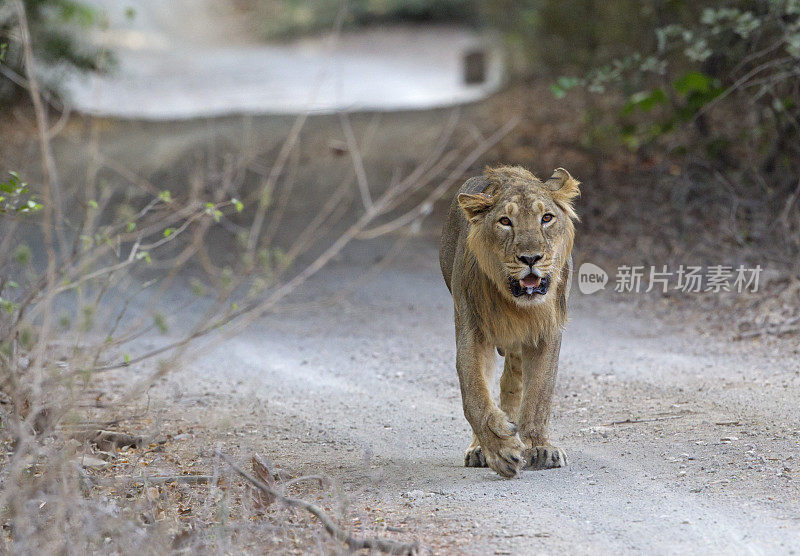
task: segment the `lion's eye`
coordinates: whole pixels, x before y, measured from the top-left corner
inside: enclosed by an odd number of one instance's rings
[[[511,226],[512,224],[511,220],[507,217],[501,217],[498,222],[502,225],[507,226]]]
[[[554,215],[549,213],[547,213],[543,215],[541,220],[543,224],[544,223],[547,223],[553,220],[554,219]]]

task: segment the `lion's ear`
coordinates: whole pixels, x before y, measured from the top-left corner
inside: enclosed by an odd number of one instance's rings
[[[546,187],[555,193],[557,192],[559,197],[567,200],[571,200],[580,194],[579,187],[580,183],[572,177],[566,169],[562,168],[557,168],[554,173],[545,183]]]
[[[494,205],[494,199],[490,196],[482,193],[476,194],[469,194],[463,193],[458,195],[457,200],[459,205],[466,215],[469,220],[471,221],[488,211]]]
[[[572,206],[573,200],[580,195],[580,182],[572,177],[566,169],[562,168],[557,168],[552,176],[545,182],[545,186],[551,191],[555,202],[565,210],[571,218],[576,219],[578,218]]]

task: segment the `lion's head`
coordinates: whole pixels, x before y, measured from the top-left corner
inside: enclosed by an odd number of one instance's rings
[[[487,274],[505,296],[522,306],[536,305],[545,301],[560,279],[560,272],[572,250],[575,232],[573,222],[578,218],[572,206],[573,199],[579,195],[579,183],[563,168],[557,169],[551,178],[543,182],[523,168],[503,166],[486,170],[486,177],[489,181],[488,187],[480,194],[460,194],[457,201],[470,223],[468,247],[473,252],[482,271]]]

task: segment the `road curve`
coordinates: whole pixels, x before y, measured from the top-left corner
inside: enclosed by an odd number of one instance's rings
[[[311,38],[284,44],[261,44],[249,38],[250,33],[222,2],[175,0],[168,4],[154,0],[92,0],[107,16],[108,28],[94,32],[92,40],[113,50],[119,67],[107,75],[76,73],[60,78],[65,94],[76,110],[93,115],[128,119],[171,120],[242,114],[293,114],[307,112],[364,111],[390,111],[433,108],[466,103],[484,98],[501,87],[503,76],[502,55],[489,38],[467,29],[451,27],[396,27],[347,32],[335,37]],[[464,55],[477,49],[486,52],[485,81],[474,84],[464,83]],[[125,8],[133,6],[136,15],[127,18]]]

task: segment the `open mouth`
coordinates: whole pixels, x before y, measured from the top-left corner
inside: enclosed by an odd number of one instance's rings
[[[521,279],[517,279],[512,277],[509,278],[510,290],[514,297],[526,296],[531,297],[537,295],[546,295],[550,284],[550,276],[540,277],[530,274]]]

